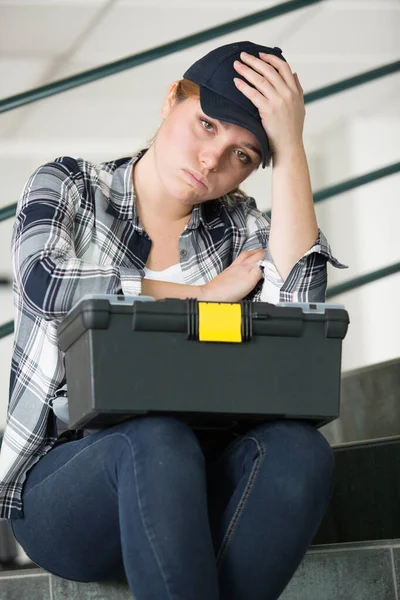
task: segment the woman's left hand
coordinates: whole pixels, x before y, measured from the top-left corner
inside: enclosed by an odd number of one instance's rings
[[[264,129],[267,135],[273,154],[282,152],[295,146],[303,146],[303,130],[305,115],[304,94],[296,73],[293,74],[288,63],[272,54],[260,54],[260,58],[242,52],[240,56],[242,62],[238,61],[233,62],[235,70],[250,83],[255,87],[249,85],[238,77],[234,79],[236,86],[258,109]]]

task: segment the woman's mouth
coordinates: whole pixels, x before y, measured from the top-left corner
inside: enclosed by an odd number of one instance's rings
[[[190,169],[183,169],[184,172],[189,182],[193,184],[195,188],[202,189],[208,189],[208,187],[205,178],[199,173]]]

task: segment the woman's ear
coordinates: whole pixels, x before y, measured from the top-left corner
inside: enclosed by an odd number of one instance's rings
[[[162,105],[160,113],[162,119],[165,119],[168,115],[171,109],[175,102],[176,96],[176,89],[179,83],[178,81],[174,81],[170,86],[166,97]]]

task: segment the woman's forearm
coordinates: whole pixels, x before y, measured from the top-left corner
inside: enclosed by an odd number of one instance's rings
[[[155,298],[156,300],[168,298],[176,298],[180,299],[195,298],[199,300],[203,300],[204,290],[204,286],[198,286],[172,283],[163,281],[143,279],[142,282],[142,295],[151,296]]]
[[[296,262],[312,247],[318,236],[318,226],[313,203],[310,175],[304,146],[300,145],[290,148],[285,152],[274,156],[272,175],[272,192],[271,225],[269,244],[271,254],[275,265],[283,280],[285,280]]]

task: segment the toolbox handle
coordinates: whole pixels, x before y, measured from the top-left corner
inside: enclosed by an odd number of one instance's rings
[[[287,309],[271,303],[253,303],[253,312],[252,316],[253,330],[254,334],[259,335],[279,336],[288,337],[299,337],[303,334],[304,322],[302,307],[291,307]]]
[[[181,333],[187,333],[189,340],[199,340],[199,304],[197,299],[186,299],[187,308],[186,315],[182,312],[182,301],[178,299],[166,299],[153,303],[136,303],[133,310],[132,329],[139,331],[159,331]],[[301,307],[294,307],[290,310],[268,303],[254,303],[250,300],[244,300],[239,303],[242,307],[242,325],[241,329],[242,341],[248,341],[252,338],[253,334],[262,335],[292,337],[298,337],[302,335],[304,326],[303,313]]]

